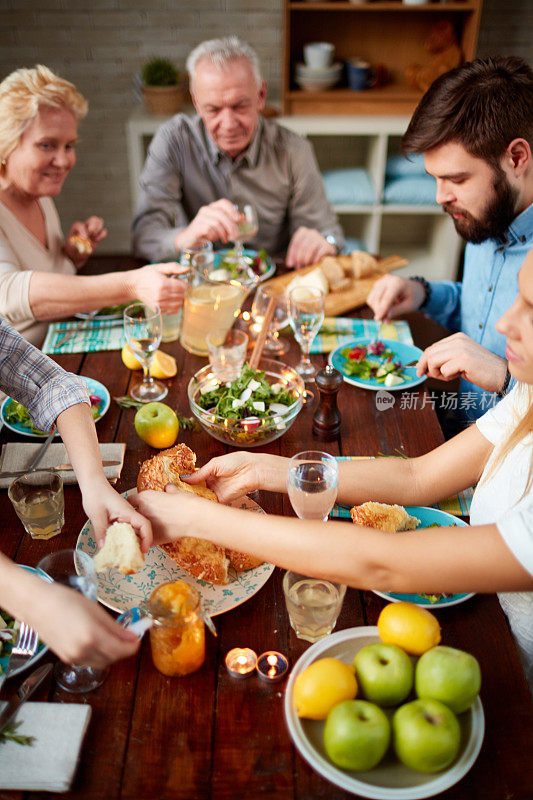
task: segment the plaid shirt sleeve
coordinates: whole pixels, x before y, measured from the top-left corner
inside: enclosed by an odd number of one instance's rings
[[[71,406],[80,403],[90,403],[88,387],[82,379],[64,370],[51,359],[27,341],[8,323],[0,317],[0,388],[25,406],[36,427],[44,431],[50,431],[59,414]]]

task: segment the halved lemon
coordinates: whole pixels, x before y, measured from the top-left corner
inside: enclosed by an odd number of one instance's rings
[[[125,344],[122,349],[121,353],[121,357],[123,362],[128,369],[133,370],[140,370],[142,366],[139,360],[135,356],[134,352],[128,344]]]
[[[162,351],[157,350],[154,355],[150,368],[150,374],[155,378],[169,378],[174,377],[177,373],[177,366],[176,361],[173,357]]]

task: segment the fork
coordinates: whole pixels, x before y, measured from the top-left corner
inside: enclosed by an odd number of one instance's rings
[[[8,679],[14,672],[27,663],[37,650],[39,638],[37,632],[24,622],[21,622],[16,643],[13,645],[6,672],[5,671],[4,680]]]

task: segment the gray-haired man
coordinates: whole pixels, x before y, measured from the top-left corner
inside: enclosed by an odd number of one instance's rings
[[[252,202],[258,215],[259,233],[247,243],[253,247],[263,247],[272,256],[286,255],[287,266],[301,267],[342,248],[344,241],[341,228],[328,202],[313,151],[309,143],[271,120],[264,119],[260,114],[265,105],[266,89],[255,50],[235,37],[203,42],[191,52],[187,61],[191,93],[197,115],[178,114],[160,127],[151,144],[141,179],[141,193],[133,226],[134,251],[139,256],[158,261],[175,255],[177,249],[196,246],[203,240],[226,243],[237,235],[235,201]]]

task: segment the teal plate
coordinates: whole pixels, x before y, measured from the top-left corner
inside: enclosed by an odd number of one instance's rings
[[[416,367],[408,367],[403,370],[407,378],[403,383],[390,387],[373,379],[366,380],[346,374],[346,365],[348,361],[340,352],[345,349],[360,346],[366,346],[376,340],[365,337],[359,337],[340,345],[329,354],[329,363],[341,373],[346,382],[361,388],[365,388],[375,391],[381,390],[386,391],[402,391],[415,387],[426,380],[426,374],[420,377],[416,375]],[[383,342],[394,354],[395,359],[403,364],[407,364],[415,360],[418,361],[423,351],[416,346],[395,340],[377,338]],[[377,356],[371,356],[377,360],[384,360]]]
[[[44,643],[40,642],[38,649],[34,656],[25,663],[25,664],[13,671],[10,677],[17,675],[36,663],[44,654],[49,649]],[[3,643],[2,652],[3,656],[0,656],[0,665],[1,669],[0,674],[0,685],[1,683],[8,664],[11,651],[11,646],[6,643]],[[42,572],[38,572],[35,568],[24,565],[20,565],[22,569],[37,575],[42,578],[47,580],[48,582],[52,582],[48,576],[44,576]]]
[[[444,597],[433,603],[429,600],[416,594],[391,593],[374,590],[375,594],[389,601],[396,602],[407,601],[429,609],[438,609],[459,604],[473,597],[475,593],[457,593]],[[421,524],[417,527],[424,528],[435,523],[441,526],[468,526],[463,520],[439,509],[428,507],[405,507],[408,514],[417,517]],[[337,512],[340,518],[351,519],[350,511],[338,507]]]
[[[110,396],[109,392],[105,386],[97,380],[82,376],[87,384],[90,394],[96,395],[101,398],[99,413],[95,421],[100,420],[108,410],[110,405]],[[30,429],[25,427],[19,423],[11,423],[6,418],[6,410],[12,398],[6,397],[0,408],[1,420],[6,428],[17,434],[33,438],[46,438],[47,433],[32,433]],[[60,433],[55,433],[58,438]]]

